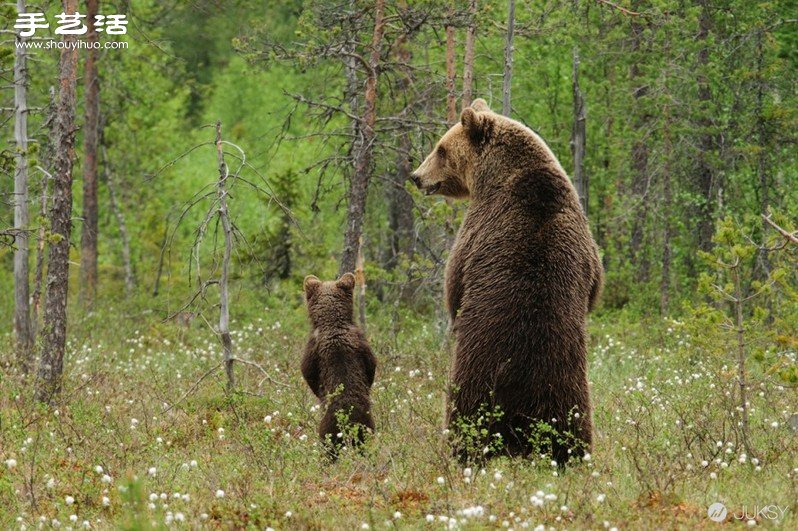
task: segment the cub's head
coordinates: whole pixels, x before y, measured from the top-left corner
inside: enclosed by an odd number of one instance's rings
[[[494,123],[492,113],[483,99],[478,99],[462,112],[460,121],[447,131],[424,161],[411,175],[411,179],[415,185],[427,195],[437,194],[458,198],[467,198],[470,193],[470,183],[481,146],[490,139]]]
[[[353,293],[356,279],[352,273],[347,273],[335,281],[322,281],[311,275],[304,279],[304,290],[309,317],[314,327],[332,326],[353,323]]]

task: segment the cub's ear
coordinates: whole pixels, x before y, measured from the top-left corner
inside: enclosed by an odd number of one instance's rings
[[[321,281],[317,277],[312,275],[309,275],[305,277],[303,284],[304,291],[307,297],[309,297],[316,293],[316,292],[321,285]]]
[[[349,291],[353,291],[355,284],[355,277],[353,273],[349,272],[339,278],[336,282],[336,286],[342,289]]]
[[[466,134],[473,143],[480,143],[488,138],[490,129],[490,117],[484,114],[480,115],[472,108],[470,107],[463,110],[461,116],[461,123]]]
[[[472,102],[471,107],[474,111],[479,112],[486,112],[491,110],[485,100],[480,97]]]

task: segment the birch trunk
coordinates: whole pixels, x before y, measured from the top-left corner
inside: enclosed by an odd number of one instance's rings
[[[55,128],[55,144],[53,199],[50,215],[52,242],[49,248],[47,282],[44,313],[44,333],[36,393],[37,400],[50,404],[60,391],[66,340],[67,316],[66,310],[69,274],[69,243],[71,234],[73,153],[75,136],[76,80],[77,72],[77,50],[72,48],[77,38],[73,35],[64,35],[65,48],[61,51],[60,60],[59,89]],[[63,0],[64,14],[75,14],[78,0]]]
[[[14,177],[14,226],[16,230],[15,239],[14,268],[14,298],[15,302],[14,325],[17,343],[17,358],[19,367],[24,374],[28,374],[32,362],[33,332],[30,315],[29,284],[29,236],[27,231],[29,222],[28,199],[28,185],[29,169],[28,165],[27,96],[27,65],[26,48],[19,46],[15,46],[14,73],[15,117],[14,125],[15,153],[16,162]],[[26,1],[18,0],[17,5],[19,13],[26,13]],[[25,41],[25,37],[16,34],[17,43]]]
[[[103,166],[103,173],[109,192],[110,206],[114,216],[116,218],[120,234],[124,275],[125,291],[128,296],[133,294],[135,287],[135,278],[132,266],[129,234],[127,228],[125,216],[118,199],[116,185],[113,179],[112,173],[109,168],[107,154],[105,146],[101,147]]]

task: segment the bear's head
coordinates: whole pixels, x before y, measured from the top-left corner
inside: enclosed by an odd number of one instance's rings
[[[493,115],[484,99],[476,99],[471,106],[462,111],[460,122],[451,127],[444,135],[419,167],[411,174],[411,179],[417,187],[427,195],[437,194],[458,198],[468,198],[470,191],[470,183],[473,176],[474,168],[482,146],[489,141],[495,124]]]
[[[355,283],[355,276],[351,273],[346,273],[335,281],[322,281],[312,275],[307,276],[303,283],[309,318],[314,328],[327,327],[335,327],[353,323],[353,295]]]
[[[512,189],[517,196],[522,197],[547,210],[556,210],[565,200],[570,201],[572,187],[565,172],[551,150],[539,135],[518,121],[492,112],[483,99],[476,99],[470,107],[463,110],[460,121],[447,131],[424,161],[410,177],[415,185],[427,195],[437,194],[457,198],[477,198],[487,191],[495,191],[500,183],[507,189]]]

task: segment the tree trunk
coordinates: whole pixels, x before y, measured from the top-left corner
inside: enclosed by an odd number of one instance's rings
[[[573,53],[573,104],[574,120],[571,143],[574,164],[573,175],[573,180],[584,214],[588,215],[589,196],[588,177],[585,172],[584,163],[586,144],[586,114],[584,98],[579,85],[578,77],[579,61],[578,48],[575,47]]]
[[[119,230],[122,248],[122,255],[124,274],[125,292],[128,297],[133,294],[135,287],[135,278],[131,260],[130,239],[127,229],[125,217],[118,200],[116,186],[110,170],[107,155],[106,148],[103,144],[101,148],[103,164],[103,173],[108,189],[111,209],[117,221]]]
[[[52,171],[54,127],[56,115],[56,96],[55,89],[52,85],[49,89],[49,103],[45,120],[44,127],[49,131],[42,144],[40,159],[41,163],[42,180],[40,196],[40,207],[39,216],[41,220],[47,219],[48,196],[49,184],[52,179],[51,169]],[[37,242],[36,266],[34,280],[34,288],[32,296],[32,324],[35,339],[39,332],[39,314],[41,302],[47,227],[43,220],[38,231]]]
[[[386,194],[388,217],[388,245],[385,253],[384,266],[386,270],[393,270],[398,264],[401,254],[411,258],[414,248],[414,224],[413,213],[414,203],[412,197],[404,187],[412,171],[411,151],[412,147],[410,128],[404,127],[398,132],[398,142],[395,166],[396,174],[387,179]],[[414,105],[415,101],[409,90],[413,83],[413,73],[410,65],[411,55],[406,36],[402,35],[398,38],[394,47],[398,66],[396,89],[398,99],[404,103],[405,107]]]
[[[505,46],[504,57],[503,92],[503,100],[502,113],[506,116],[510,116],[511,110],[511,89],[513,69],[513,61],[514,47],[513,43],[514,35],[515,13],[515,0],[509,0],[508,5],[508,18],[506,42]]]
[[[698,212],[698,248],[703,251],[708,252],[713,248],[712,238],[714,231],[714,192],[717,186],[715,171],[709,156],[717,150],[717,140],[712,128],[713,127],[710,109],[712,102],[712,93],[708,79],[709,61],[709,46],[708,39],[712,21],[707,0],[700,1],[701,9],[697,38],[702,44],[697,55],[698,63],[697,79],[698,83],[698,95],[699,105],[697,110],[699,135],[696,162],[697,187],[701,200]]]
[[[756,106],[756,131],[758,148],[756,169],[760,200],[760,215],[767,217],[769,213],[770,199],[769,195],[768,164],[768,142],[766,124],[766,119],[764,115],[764,64],[763,36],[761,31],[757,35]],[[763,220],[763,244],[760,248],[759,262],[761,279],[767,279],[770,273],[770,260],[766,243],[764,237],[768,229],[768,224]]]
[[[227,204],[227,179],[229,175],[228,169],[224,159],[223,147],[221,133],[221,121],[216,122],[216,146],[219,172],[218,191],[219,207],[218,212],[221,222],[224,235],[224,249],[222,261],[222,269],[220,279],[220,307],[219,332],[223,347],[225,371],[227,376],[227,393],[232,392],[235,386],[234,365],[232,346],[232,341],[229,329],[229,294],[228,290],[229,266],[232,253],[232,228],[229,218]]]
[[[66,338],[67,316],[66,312],[69,274],[69,246],[71,231],[72,203],[72,180],[73,152],[75,136],[76,81],[77,71],[77,50],[73,47],[77,37],[73,35],[64,35],[63,40],[66,46],[60,54],[59,94],[55,127],[55,148],[53,199],[50,217],[52,240],[49,250],[48,261],[47,287],[44,312],[44,334],[36,394],[37,400],[50,404],[60,391]],[[78,0],[63,0],[64,14],[75,14]]]
[[[81,265],[80,300],[85,309],[92,309],[96,295],[97,280],[98,246],[98,182],[97,157],[99,122],[99,80],[97,64],[98,51],[91,47],[87,52],[85,68],[85,108],[84,144],[85,154],[83,169],[83,219],[81,241]],[[90,45],[98,41],[98,33],[94,26],[94,19],[98,12],[98,0],[86,0],[87,13],[86,24],[88,28],[87,39]]]
[[[340,265],[339,276],[345,273],[354,271],[361,240],[368,187],[372,171],[373,153],[375,133],[378,71],[384,26],[384,0],[377,0],[375,7],[375,21],[364,98],[364,107],[358,130],[359,141],[355,140],[356,147],[354,169],[351,181],[344,246]]]
[[[28,165],[27,96],[27,79],[28,75],[26,51],[24,47],[17,45],[15,49],[14,64],[14,82],[15,114],[14,131],[16,163],[14,177],[14,226],[16,230],[15,239],[14,268],[14,298],[15,302],[14,325],[17,343],[17,356],[18,364],[22,372],[27,375],[32,363],[33,333],[30,314],[29,285],[29,243],[28,226],[29,222],[28,199],[28,187],[29,169]],[[17,5],[19,13],[26,13],[26,1],[18,0]],[[18,45],[27,39],[17,33],[16,38]]]
[[[464,60],[462,108],[469,107],[473,100],[473,77],[474,55],[474,49],[476,29],[476,12],[477,0],[470,0],[469,5],[469,20],[466,34]]]
[[[449,11],[445,27],[446,41],[446,51],[445,55],[446,61],[446,78],[447,100],[447,122],[450,126],[454,125],[457,121],[456,89],[455,84],[456,71],[455,66],[455,28],[453,24],[454,8],[452,7]]]
[[[38,334],[39,318],[39,313],[42,291],[42,285],[44,266],[44,255],[46,239],[46,228],[43,221],[37,233],[37,243],[36,262],[34,278],[34,287],[31,299],[32,301],[32,325],[34,338]],[[52,176],[45,171],[42,171],[42,179],[40,199],[40,208],[39,215],[41,220],[46,219],[47,213],[49,182]]]
[[[635,277],[638,282],[644,282],[648,280],[649,272],[649,261],[644,246],[646,221],[649,208],[649,200],[650,178],[648,164],[648,132],[650,125],[651,117],[648,111],[644,108],[649,90],[639,68],[637,57],[633,57],[633,61],[630,70],[630,80],[632,85],[633,99],[633,118],[632,123],[634,140],[632,145],[631,156],[632,181],[631,186],[634,216],[632,222],[630,242],[630,253],[635,269]],[[631,24],[632,40],[632,50],[635,54],[639,54],[642,44],[642,34],[644,27],[634,20]]]
[[[662,266],[660,288],[660,314],[666,316],[669,310],[670,294],[670,270],[672,253],[671,244],[671,216],[672,202],[671,179],[671,158],[672,154],[670,105],[666,104],[663,112],[664,116],[663,135],[663,159],[664,168],[662,177],[663,195],[662,213],[663,219]]]

